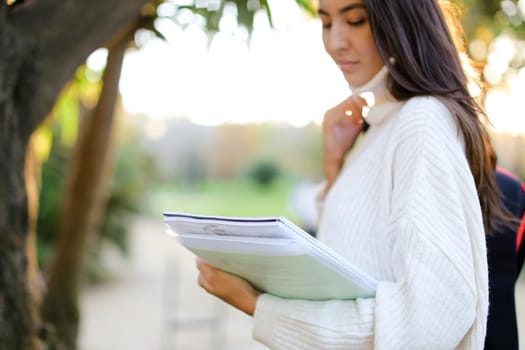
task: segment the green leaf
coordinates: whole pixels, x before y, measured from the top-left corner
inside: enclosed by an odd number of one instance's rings
[[[33,144],[32,142],[33,151],[37,158],[39,162],[43,163],[48,160],[51,149],[53,138],[51,127],[47,123],[41,125],[33,134]]]
[[[267,1],[268,0],[261,0],[261,5],[266,11],[267,17],[269,21],[271,27],[273,27],[273,20],[271,10]]]
[[[72,146],[76,141],[77,136],[78,132],[78,124],[79,122],[78,117],[79,113],[78,102],[78,98],[71,93],[67,93],[59,100],[57,108],[57,116],[60,124],[61,134],[61,141],[64,145],[68,146]]]
[[[317,11],[312,0],[296,0],[296,3],[308,13],[313,16],[315,16],[317,12]]]

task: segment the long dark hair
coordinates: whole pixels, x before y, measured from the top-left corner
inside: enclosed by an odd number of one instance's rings
[[[447,1],[429,0],[366,0],[366,6],[373,34],[380,53],[390,70],[389,90],[397,100],[406,100],[414,96],[429,95],[436,96],[448,107],[464,137],[466,148],[466,156],[476,185],[484,220],[485,232],[489,234],[508,221],[509,216],[502,204],[500,192],[494,175],[495,161],[491,144],[484,122],[487,118],[483,108],[481,98],[473,97],[469,91],[469,85],[473,78],[467,74],[465,62],[466,57],[459,24],[453,18],[457,18],[453,5]]]

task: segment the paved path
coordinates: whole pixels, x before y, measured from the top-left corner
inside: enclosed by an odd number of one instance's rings
[[[266,348],[251,339],[251,319],[223,303],[211,297],[199,288],[196,283],[197,276],[193,256],[164,233],[164,226],[160,219],[137,218],[133,223],[131,233],[131,260],[123,261],[115,255],[107,254],[109,263],[118,273],[118,278],[110,283],[85,290],[82,297],[82,318],[80,339],[80,350],[164,350],[174,349],[187,350],[221,349],[234,350],[261,350]],[[525,272],[517,288],[518,310],[522,343],[521,349],[525,350]]]
[[[210,296],[196,285],[197,275],[193,256],[181,247],[170,237],[165,234],[165,229],[161,219],[155,220],[140,218],[132,225],[131,235],[132,240],[130,261],[122,261],[109,253],[109,262],[119,273],[118,279],[108,284],[88,289],[82,295],[82,318],[80,338],[80,350],[156,350],[179,349],[183,350],[222,349],[256,350],[267,349],[251,339],[251,321],[249,317]]]

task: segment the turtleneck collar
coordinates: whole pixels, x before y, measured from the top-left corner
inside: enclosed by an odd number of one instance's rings
[[[390,93],[388,90],[387,82],[388,78],[388,70],[387,66],[383,66],[377,74],[373,78],[363,85],[355,87],[350,85],[350,88],[353,94],[361,95],[371,105],[368,112],[364,118],[367,123],[371,125],[377,125],[383,122],[400,108],[401,102],[396,100]],[[369,92],[374,96],[372,103],[368,97]]]

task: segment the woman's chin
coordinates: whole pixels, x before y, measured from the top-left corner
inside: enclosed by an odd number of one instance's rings
[[[366,84],[370,79],[366,77],[357,77],[354,75],[349,75],[345,74],[345,79],[350,87],[358,87]]]

